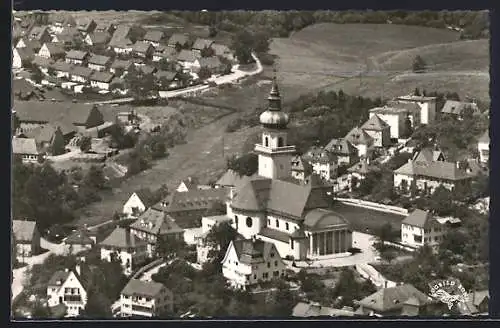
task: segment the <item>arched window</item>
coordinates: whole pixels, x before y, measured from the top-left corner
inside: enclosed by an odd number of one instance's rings
[[[279,137],[278,140],[278,147],[282,147],[284,146],[284,142],[282,137]]]
[[[269,139],[266,135],[265,140],[265,147],[269,147]]]
[[[246,223],[247,227],[250,227],[248,228],[252,227],[253,222],[251,217],[247,217],[246,219]]]

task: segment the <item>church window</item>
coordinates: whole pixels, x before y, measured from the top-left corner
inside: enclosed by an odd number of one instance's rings
[[[294,248],[294,241],[292,238],[291,242],[291,246],[290,244],[292,251]]]
[[[266,135],[265,140],[265,147],[269,147],[269,139]]]
[[[287,232],[289,229],[289,223],[287,222],[286,221],[285,225]]]
[[[276,219],[276,227],[279,228],[279,221],[280,220]]]
[[[278,140],[278,147],[282,147],[284,146],[284,142],[282,137],[279,137]]]
[[[246,219],[246,223],[247,227],[250,227],[248,228],[252,227],[253,221],[252,223],[252,219],[251,217],[247,217]]]
[[[271,263],[269,262],[267,262],[267,267],[270,268],[271,267]]]

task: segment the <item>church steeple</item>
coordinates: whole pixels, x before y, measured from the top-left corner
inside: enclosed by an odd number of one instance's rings
[[[272,88],[268,97],[269,104],[268,109],[271,111],[280,111],[281,109],[281,98],[278,86],[277,79],[276,75],[274,75],[272,84]]]
[[[260,115],[260,121],[263,126],[267,128],[278,129],[286,129],[288,124],[289,120],[288,114],[282,112],[281,96],[279,90],[276,75],[273,78],[272,87],[268,97],[268,109]]]

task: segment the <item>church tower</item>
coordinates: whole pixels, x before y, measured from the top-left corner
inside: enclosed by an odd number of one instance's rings
[[[276,77],[274,77],[271,91],[268,98],[268,109],[260,115],[260,122],[264,129],[262,133],[262,138],[261,143],[255,145],[255,150],[258,155],[258,175],[264,177],[272,179],[279,179],[291,176],[291,160],[296,151],[295,146],[288,145],[287,140],[288,135],[287,131],[287,127],[289,120],[289,115],[282,111],[281,104],[281,98]]]

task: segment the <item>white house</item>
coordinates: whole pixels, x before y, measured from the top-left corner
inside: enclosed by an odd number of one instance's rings
[[[420,247],[424,245],[435,246],[439,244],[446,232],[446,225],[439,222],[430,212],[416,209],[407,216],[401,223],[401,237],[402,243],[415,247]]]
[[[360,128],[367,133],[373,140],[373,145],[376,147],[385,147],[389,146],[391,142],[390,137],[390,126],[376,114],[370,116],[370,117]]]
[[[314,173],[315,173],[327,181],[333,180],[337,175],[337,159],[334,154],[323,149],[318,147],[313,147],[307,151],[302,158],[309,163],[312,167]]]
[[[72,51],[67,52],[65,59],[66,62],[72,64],[79,65],[83,65],[86,61],[90,55],[88,52],[84,51],[74,50],[70,50]]]
[[[110,88],[110,84],[113,79],[114,75],[112,73],[106,72],[95,71],[90,77],[90,83],[93,88],[97,88],[103,90],[109,90]]]
[[[191,177],[188,177],[188,178],[180,182],[180,183],[176,190],[178,192],[187,192],[191,190],[195,190],[198,189],[198,181],[195,179]]]
[[[88,67],[91,69],[98,71],[105,71],[111,64],[111,58],[106,56],[91,54],[91,55],[88,59]]]
[[[490,151],[489,146],[490,142],[489,131],[488,129],[479,139],[478,141],[478,145],[479,159],[481,163],[488,163],[489,161],[489,153]]]
[[[120,260],[122,266],[126,275],[130,274],[144,263],[148,257],[147,248],[147,243],[131,233],[129,229],[117,227],[106,239],[99,243],[100,249],[100,259],[110,262],[114,260]]]
[[[385,106],[369,109],[369,117],[376,115],[382,120],[386,122],[390,127],[390,138],[397,139],[405,136],[408,132],[408,125],[407,120],[411,120],[411,117],[407,108],[401,108]]]
[[[208,259],[208,254],[212,248],[206,244],[205,239],[208,234],[212,228],[221,223],[226,222],[231,223],[232,219],[226,215],[220,215],[218,216],[202,217],[202,221],[201,234],[195,237],[196,246],[197,250],[197,263],[201,264],[205,263]]]
[[[47,287],[47,301],[49,307],[54,307],[61,304],[65,305],[67,316],[78,316],[86,306],[87,299],[88,277],[90,274],[89,270],[84,263],[78,263],[73,270],[68,269],[56,271],[49,281]]]
[[[63,240],[64,244],[69,246],[68,249],[70,254],[77,254],[83,251],[88,250],[95,246],[97,238],[96,239],[96,234],[86,229],[82,229],[74,232]]]
[[[374,144],[374,140],[369,134],[362,129],[358,127],[354,127],[344,138],[346,140],[357,148],[358,152],[357,157],[364,157],[368,156],[370,150]]]
[[[74,66],[71,71],[70,73],[70,77],[71,81],[83,83],[88,83],[91,75],[92,75],[93,71],[89,68],[80,66]]]
[[[412,103],[417,104],[420,108],[420,124],[426,125],[431,123],[435,121],[436,115],[436,97],[422,96],[409,95],[407,96],[403,96],[395,98],[395,101],[403,103]]]
[[[36,163],[43,159],[43,151],[39,147],[36,142],[35,138],[26,138],[12,137],[12,152],[14,156],[19,156],[22,160],[23,163]]]
[[[153,196],[154,196],[152,192],[148,189],[142,189],[132,193],[132,194],[124,205],[123,208],[122,213],[128,217],[136,217],[142,213],[148,208],[152,205]]]
[[[56,44],[52,43],[44,43],[40,49],[38,53],[38,56],[45,58],[49,58],[54,59],[61,58],[65,56],[65,51],[63,48]]]
[[[122,317],[128,317],[132,316],[136,317],[157,317],[161,314],[162,316],[170,314],[173,314],[173,293],[163,285],[163,284],[151,281],[144,281],[137,279],[131,279],[121,292],[119,301],[120,305],[120,313]]]
[[[280,277],[284,277],[286,273],[286,267],[278,251],[273,243],[255,239],[241,239],[239,240],[233,240],[228,247],[222,263],[222,272],[224,277],[228,280],[229,284],[235,288],[243,289],[261,282],[269,281]]]

